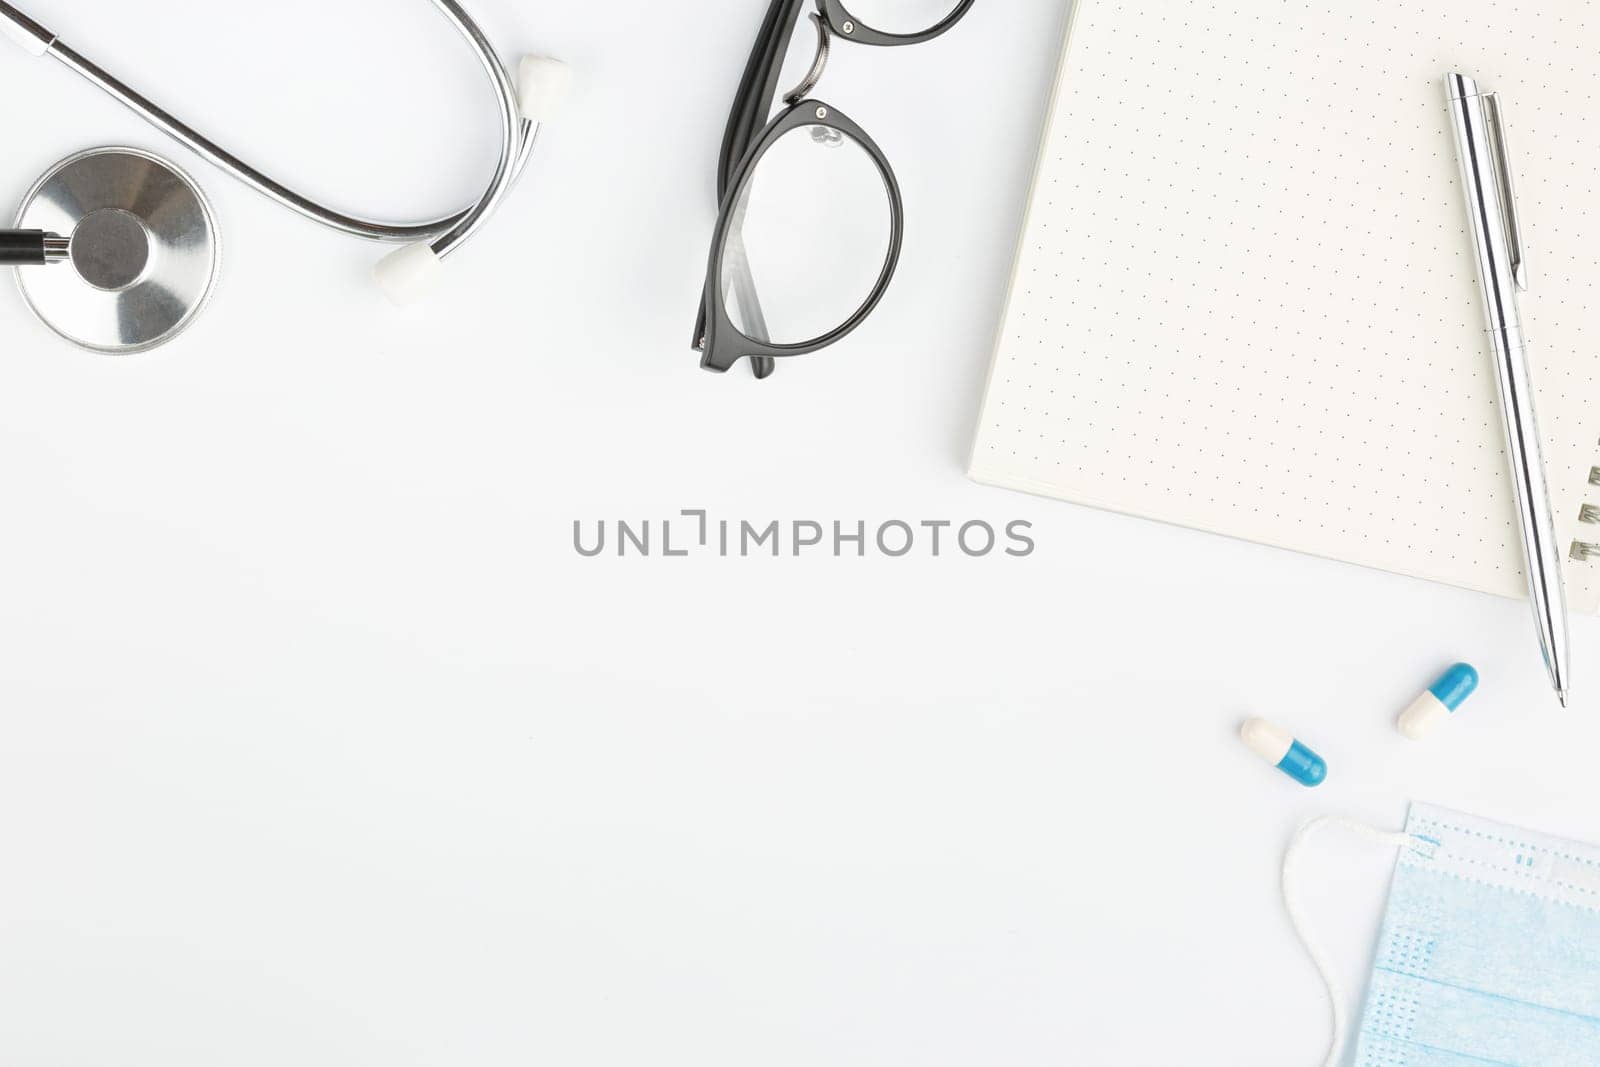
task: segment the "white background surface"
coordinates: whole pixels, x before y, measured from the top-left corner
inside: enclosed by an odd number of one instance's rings
[[[1056,0],[985,1],[953,36],[900,54],[841,48],[821,92],[874,133],[897,166],[911,214],[906,259],[891,298],[850,342],[761,382],[702,374],[687,346],[712,217],[711,182],[722,122],[763,6],[478,2],[502,47],[564,55],[583,87],[498,223],[450,265],[449,289],[421,312],[390,312],[365,281],[375,250],[298,222],[177,151],[216,199],[229,243],[222,289],[192,333],[154,355],[121,361],[69,351],[33,322],[13,292],[0,298],[0,488],[7,502],[0,581],[0,1061],[18,1064],[976,1064],[1316,1062],[1324,1040],[1324,1004],[1277,905],[1276,863],[1299,818],[1332,809],[1398,825],[1410,797],[1598,841],[1596,624],[1579,621],[1575,711],[1553,710],[1523,605],[973,486],[962,473],[1065,11]],[[35,16],[284,176],[368,213],[419,214],[465,198],[482,179],[493,131],[475,72],[424,4],[361,0],[225,6],[36,0]],[[1031,559],[579,559],[570,546],[573,520],[664,518],[696,506],[733,520],[1030,519],[1040,547]],[[21,194],[55,158],[94,144],[163,142],[61,70],[3,53],[4,187]],[[1357,988],[1375,932],[1390,859],[1332,847],[1313,908]],[[1485,688],[1439,737],[1414,747],[1392,732],[1393,714],[1456,657],[1478,664]],[[1232,734],[1247,713],[1272,715],[1326,754],[1333,779],[1312,795],[1254,761]]]

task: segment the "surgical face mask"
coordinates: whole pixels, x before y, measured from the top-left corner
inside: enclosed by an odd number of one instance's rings
[[[1600,1062],[1600,849],[1526,831],[1427,805],[1414,805],[1403,834],[1388,834],[1342,819],[1317,820],[1301,829],[1284,860],[1284,895],[1293,922],[1329,988],[1336,1029],[1327,1067],[1341,1064],[1345,1030],[1340,993],[1325,958],[1307,937],[1296,891],[1295,865],[1308,837],[1324,826],[1341,826],[1400,849],[1357,1041],[1354,1067],[1478,1067],[1489,1064],[1535,1067],[1589,1067]]]

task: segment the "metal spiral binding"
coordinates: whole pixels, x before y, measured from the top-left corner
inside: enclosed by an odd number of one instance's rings
[[[1573,560],[1583,562],[1600,557],[1600,543],[1580,540],[1575,540],[1571,545],[1570,555]],[[1585,504],[1581,507],[1579,519],[1581,523],[1600,526],[1600,506]],[[1591,468],[1588,479],[1589,485],[1600,487],[1600,466]]]

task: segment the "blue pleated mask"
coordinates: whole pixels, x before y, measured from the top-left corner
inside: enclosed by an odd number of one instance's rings
[[[1591,1067],[1600,1063],[1600,850],[1429,806],[1414,805],[1405,830],[1413,844],[1401,850],[1377,951],[1357,1047],[1356,1067],[1481,1067],[1485,1064]]]
[[[1600,1063],[1600,849],[1418,803],[1413,806],[1404,833],[1386,833],[1337,816],[1315,820],[1302,828],[1284,861],[1284,891],[1290,917],[1330,990],[1334,1036],[1325,1064],[1341,1065],[1346,1030],[1335,970],[1307,933],[1293,871],[1307,838],[1321,826],[1335,826],[1400,849],[1358,1035],[1354,1067],[1594,1067]]]

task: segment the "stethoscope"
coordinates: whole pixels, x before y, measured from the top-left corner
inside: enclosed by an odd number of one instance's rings
[[[25,298],[38,316],[64,337],[91,349],[112,352],[140,351],[164,342],[187,325],[209,297],[220,252],[214,214],[195,182],[175,166],[146,151],[116,148],[81,153],[52,168],[26,197],[14,231],[0,231],[0,263],[24,267],[70,264],[66,270],[18,271]],[[474,204],[450,215],[419,223],[388,223],[350,216],[298,193],[235,156],[89,60],[11,4],[0,0],[0,31],[33,56],[53,58],[203,158],[283,206],[336,231],[370,240],[403,245],[377,263],[373,276],[388,297],[402,306],[421,300],[439,277],[443,261],[475,235],[520,179],[533,151],[541,124],[554,116],[570,85],[570,70],[558,61],[533,55],[522,59],[516,82],[478,25],[455,0],[429,0],[475,52],[495,92],[502,147],[489,187]]]

